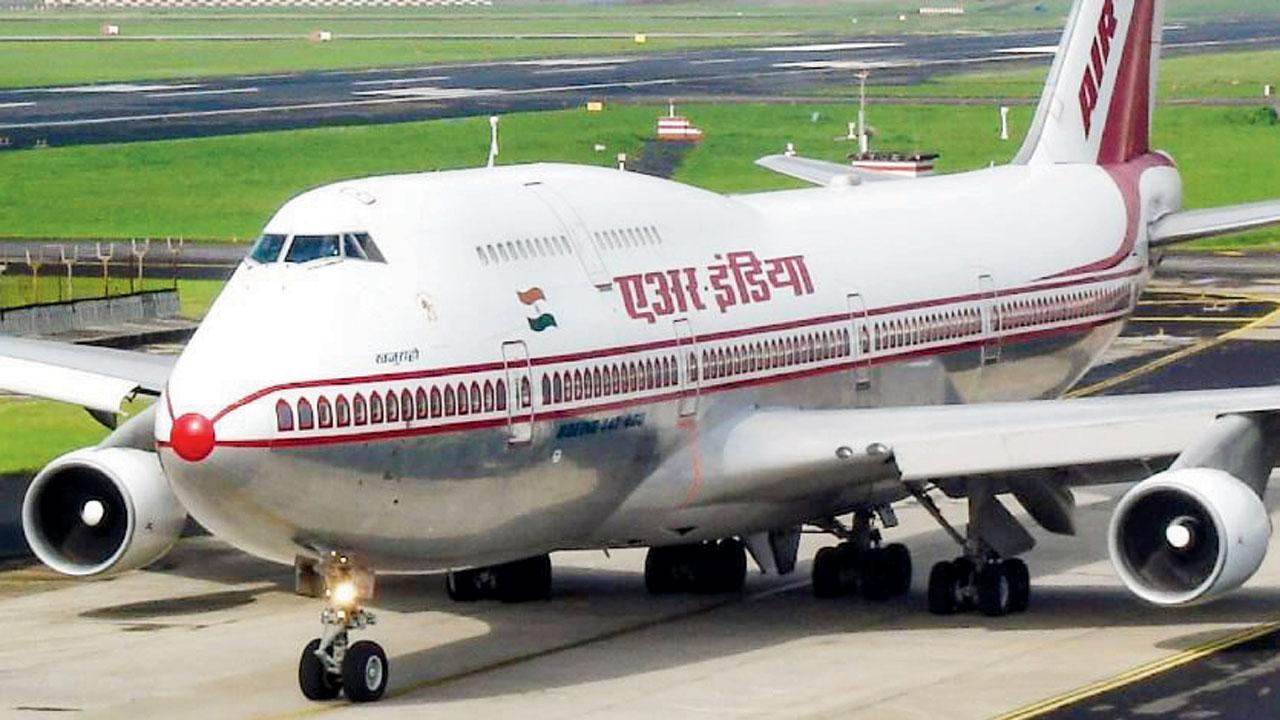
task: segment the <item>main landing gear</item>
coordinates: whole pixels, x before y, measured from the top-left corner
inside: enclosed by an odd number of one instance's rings
[[[838,546],[820,548],[814,559],[812,569],[812,590],[816,598],[833,598],[857,593],[869,601],[882,602],[907,593],[910,587],[912,575],[912,561],[908,549],[902,544],[881,545],[881,534],[874,526],[877,515],[871,512],[859,512],[854,515],[853,525],[846,527],[833,517],[824,521],[818,526],[842,540]],[[886,509],[881,512],[887,515],[889,520],[886,525],[894,524],[891,513]]]
[[[515,603],[549,599],[551,591],[552,567],[549,555],[545,554],[494,566],[447,572],[445,581],[448,597],[457,602],[471,602],[487,599],[495,599],[508,603]]]
[[[745,545],[735,537],[716,541],[682,545],[653,547],[649,549],[645,564],[645,584],[648,591],[656,595],[686,592],[701,594],[717,594],[739,592],[744,585],[747,567]]]
[[[299,568],[299,587],[322,580],[327,606],[321,613],[322,635],[306,644],[299,661],[298,674],[299,686],[304,696],[312,700],[331,700],[343,693],[351,702],[370,702],[380,699],[386,690],[389,675],[389,663],[383,649],[376,643],[369,641],[349,642],[349,631],[363,629],[376,623],[376,617],[359,605],[362,601],[372,599],[374,578],[373,572],[357,567],[348,556],[330,552],[319,565]]]
[[[1031,590],[1029,570],[1025,562],[1017,557],[1003,557],[984,537],[1004,537],[1007,544],[1025,549],[1033,543],[1028,535],[1023,539],[1011,527],[1016,521],[990,496],[971,495],[969,499],[969,520],[965,535],[961,535],[945,518],[930,496],[922,488],[913,486],[911,491],[921,505],[960,546],[965,553],[955,560],[939,562],[931,570],[928,587],[928,608],[933,614],[948,615],[975,609],[989,618],[1024,612],[1029,607]]]

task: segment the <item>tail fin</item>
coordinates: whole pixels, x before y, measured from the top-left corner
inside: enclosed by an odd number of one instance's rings
[[[1123,163],[1149,152],[1151,119],[1160,51],[1164,0],[1076,0],[1061,42],[1031,130],[1014,163],[1019,164],[1059,163],[1110,164]]]

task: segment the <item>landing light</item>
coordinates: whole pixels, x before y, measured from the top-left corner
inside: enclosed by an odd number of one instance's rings
[[[331,591],[331,598],[334,604],[340,607],[349,607],[354,604],[357,598],[357,589],[355,583],[350,580],[346,580],[337,584]]]

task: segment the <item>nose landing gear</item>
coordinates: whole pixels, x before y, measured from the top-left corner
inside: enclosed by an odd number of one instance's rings
[[[370,641],[349,642],[349,633],[376,624],[376,617],[359,604],[372,598],[375,577],[372,572],[355,566],[347,556],[331,552],[320,565],[319,575],[324,579],[324,595],[328,604],[321,614],[322,635],[306,644],[299,661],[298,678],[301,693],[310,700],[331,700],[343,693],[351,702],[370,702],[380,699],[386,691],[389,676],[389,664],[385,652],[377,643]]]

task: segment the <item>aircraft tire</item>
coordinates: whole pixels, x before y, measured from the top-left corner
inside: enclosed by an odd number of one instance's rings
[[[891,588],[893,596],[906,595],[910,590],[913,572],[911,556],[907,547],[899,542],[884,547],[885,557],[891,570]]]
[[[493,569],[495,579],[497,599],[505,603],[517,603],[549,599],[551,590],[552,576],[552,568],[549,555],[545,554],[504,564]]]
[[[928,586],[928,608],[931,613],[937,615],[952,615],[959,609],[958,594],[960,579],[955,563],[944,561],[935,564],[931,570]]]
[[[1030,579],[1028,567],[1024,561],[1018,558],[1013,558],[1006,561],[1006,571],[1009,577],[1010,589],[1010,613],[1020,613],[1026,611],[1030,601]]]
[[[892,559],[883,549],[873,548],[862,554],[859,570],[859,588],[863,597],[867,600],[873,602],[885,602],[894,595],[895,571],[892,565]]]
[[[384,651],[378,644],[371,641],[360,641],[348,648],[342,660],[342,685],[348,700],[358,703],[371,702],[380,699],[386,690],[389,673],[389,665]]]
[[[958,557],[953,563],[958,588],[969,588],[975,586],[977,582],[977,565],[970,559],[966,557]],[[957,611],[969,611],[975,608],[974,595],[967,593],[963,594],[957,593]]]
[[[812,590],[815,597],[821,599],[827,599],[839,597],[843,594],[844,590],[841,580],[842,568],[842,558],[837,548],[833,547],[822,547],[815,555],[812,567]]]
[[[677,593],[681,588],[675,573],[675,564],[678,559],[678,548],[666,547],[651,547],[648,551],[646,556],[644,573],[645,585],[648,592],[653,595],[663,595]]]
[[[448,597],[455,602],[473,602],[481,600],[484,596],[484,592],[479,582],[479,573],[476,569],[447,572],[445,579],[445,586]]]
[[[989,563],[979,571],[977,579],[978,610],[987,617],[1000,617],[1008,614],[1011,609],[1012,591],[1009,573],[1004,563]]]
[[[719,592],[728,593],[735,593],[741,591],[745,583],[747,571],[747,566],[745,545],[739,540],[735,538],[730,538],[721,541],[716,545],[720,585]]]
[[[321,640],[317,638],[310,641],[305,647],[300,657],[298,672],[299,688],[305,698],[315,701],[331,700],[337,697],[342,690],[342,679],[329,673],[320,659],[316,657],[315,652],[320,646]]]

